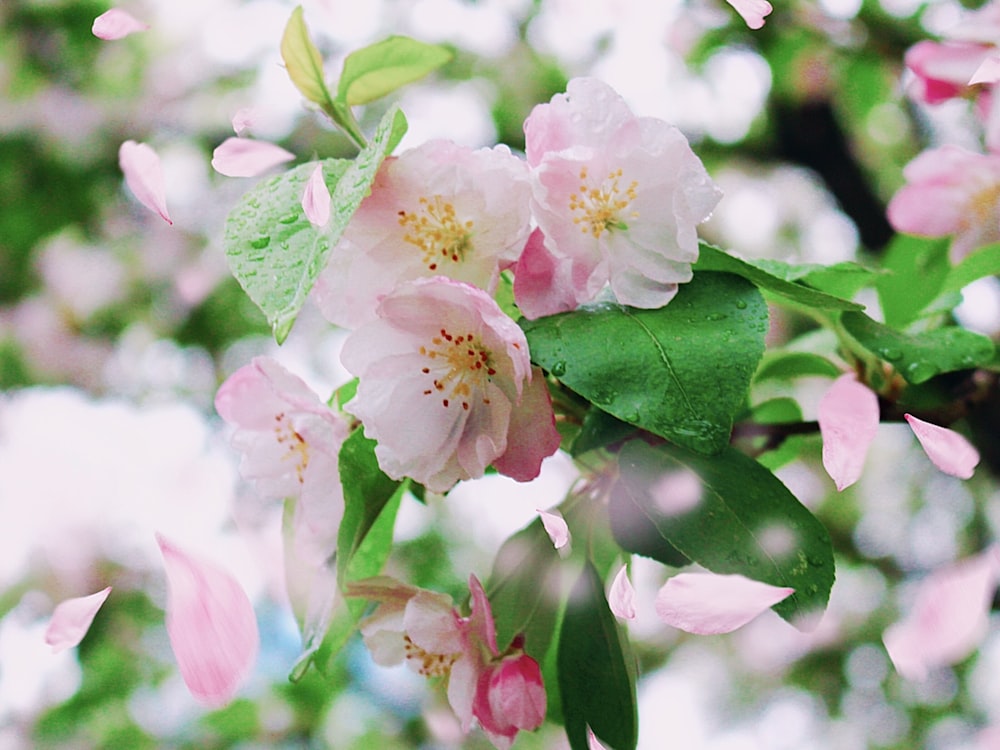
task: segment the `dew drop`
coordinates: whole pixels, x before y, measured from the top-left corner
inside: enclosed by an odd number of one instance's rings
[[[559,361],[554,363],[551,369],[551,374],[556,377],[560,377],[564,375],[566,371],[566,363],[563,361]]]
[[[705,316],[705,320],[710,321],[716,321],[724,319],[726,316],[725,314],[718,312],[712,312],[714,313],[709,313]]]
[[[262,249],[266,248],[269,244],[271,239],[269,235],[265,234],[262,234],[253,239],[249,241],[252,248],[257,249]]]
[[[286,225],[295,223],[298,219],[299,215],[298,213],[293,211],[279,218],[279,222]]]
[[[746,301],[742,300],[737,300],[736,303],[736,307],[741,310],[746,309],[748,305]]]
[[[900,360],[904,354],[899,349],[891,347],[878,349],[879,356],[886,360],[895,362]]]

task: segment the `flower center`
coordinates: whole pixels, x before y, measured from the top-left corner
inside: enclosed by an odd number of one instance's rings
[[[430,271],[437,271],[441,263],[459,263],[472,248],[471,241],[472,220],[461,222],[457,219],[453,204],[444,200],[438,194],[431,199],[422,196],[419,201],[421,208],[418,212],[408,212],[402,209],[398,213],[398,222],[406,231],[403,237],[404,241],[416,246],[422,252],[422,261]]]
[[[308,445],[300,433],[296,431],[285,413],[281,413],[275,416],[276,423],[274,429],[277,442],[286,449],[281,460],[292,460],[295,464],[295,471],[297,479],[300,484],[304,483],[304,474],[308,465],[309,457]]]
[[[475,339],[474,334],[454,335],[442,327],[438,336],[433,337],[430,347],[420,346],[420,353],[432,361],[434,367],[424,366],[421,371],[426,375],[433,375],[432,387],[424,390],[423,395],[442,394],[442,405],[446,408],[460,404],[463,410],[468,410],[473,393],[481,391],[496,372],[491,359],[491,352]],[[484,397],[482,402],[489,405],[489,399]]]
[[[617,229],[626,230],[629,226],[623,219],[624,212],[632,201],[636,199],[638,182],[634,180],[623,190],[620,184],[623,173],[621,168],[609,173],[599,186],[591,187],[588,183],[588,170],[585,165],[579,172],[579,192],[570,195],[569,204],[570,211],[574,214],[573,222],[580,226],[582,233],[591,235],[596,239],[600,238],[605,230]],[[638,218],[638,211],[632,211],[627,214],[630,219]]]
[[[981,224],[987,221],[997,210],[998,204],[1000,204],[1000,184],[991,184],[974,194],[971,201],[971,209],[972,219],[966,221],[966,225],[977,224]]]
[[[404,635],[404,648],[405,658],[415,665],[419,674],[429,677],[444,676],[449,674],[451,668],[461,655],[460,652],[448,654],[440,654],[428,652],[413,642],[408,635]]]

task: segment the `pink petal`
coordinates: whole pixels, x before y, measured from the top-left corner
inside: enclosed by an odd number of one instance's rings
[[[489,715],[502,734],[510,729],[531,731],[538,727],[546,716],[547,698],[539,665],[532,657],[523,653],[506,657],[489,671],[488,693]],[[484,717],[476,714],[485,725]]]
[[[856,482],[861,474],[868,449],[875,436],[879,421],[879,407],[876,395],[867,387],[857,382],[853,373],[847,373],[837,379],[821,400],[818,409],[818,419],[823,443],[822,456],[824,467],[840,491]]]
[[[157,213],[172,226],[166,205],[164,182],[159,156],[149,145],[129,140],[121,144],[119,151],[119,165],[123,172],[128,186],[135,196],[144,206]]]
[[[934,465],[943,472],[962,479],[972,478],[975,466],[979,463],[980,457],[978,452],[965,437],[952,430],[926,422],[908,414],[903,414],[924,450]]]
[[[330,215],[331,197],[323,177],[323,170],[322,165],[318,164],[307,182],[301,202],[306,216],[313,225],[320,227],[324,226],[329,221]]]
[[[216,565],[188,555],[158,534],[157,539],[163,556],[168,585],[166,625],[170,642],[184,681],[195,698],[211,707],[222,707],[232,699],[255,662],[259,645],[259,634],[253,608],[245,592],[231,574]]]
[[[295,159],[294,155],[279,146],[268,142],[242,138],[230,137],[217,147],[213,153],[212,165],[215,170],[224,175],[232,177],[251,177],[259,175],[280,164]]]
[[[237,136],[243,135],[254,123],[256,116],[255,110],[249,107],[245,107],[239,109],[232,118],[232,126]]]
[[[588,750],[607,750],[600,742],[588,724],[587,729]]]
[[[980,83],[990,84],[997,83],[1000,79],[1000,56],[989,56],[980,65],[969,81],[969,85],[982,84]]]
[[[107,598],[111,590],[110,586],[89,596],[68,599],[57,605],[54,610],[45,634],[45,642],[51,646],[54,653],[73,647],[80,643],[88,631],[97,613]]]
[[[670,578],[657,594],[655,605],[657,613],[667,624],[687,632],[704,635],[728,633],[749,622],[770,607],[795,592],[792,588],[774,586],[738,575],[720,575],[709,573],[681,573]]]
[[[622,619],[633,620],[637,617],[634,603],[635,591],[628,576],[627,568],[623,564],[612,583],[608,598],[609,607],[614,615]]]
[[[512,406],[507,435],[507,446],[504,454],[493,461],[493,466],[501,473],[523,483],[538,478],[543,460],[557,452],[561,442],[561,437],[557,429],[548,386],[540,368],[532,367],[532,379],[524,386],[520,401]]]
[[[765,22],[765,17],[771,13],[773,9],[770,3],[765,0],[726,0],[735,9],[744,20],[749,28],[755,30],[761,28]]]
[[[136,32],[148,30],[151,26],[138,20],[125,11],[113,7],[93,20],[92,33],[97,37],[104,40],[117,40]]]
[[[481,583],[475,575],[470,575],[469,584],[471,599],[471,612],[469,618],[469,627],[483,645],[488,648],[491,656],[497,656],[498,652],[496,636],[496,628],[490,604]]]
[[[890,626],[884,634],[883,642],[898,672],[909,680],[924,680],[930,669],[959,662],[973,651],[987,632],[990,606],[1000,573],[1000,553],[996,547],[991,547],[981,554],[938,570],[927,577],[920,585],[913,609],[905,619]]]
[[[568,526],[562,515],[557,512],[553,513],[540,510],[537,510],[541,519],[544,528],[556,549],[563,549],[570,541],[570,534]]]

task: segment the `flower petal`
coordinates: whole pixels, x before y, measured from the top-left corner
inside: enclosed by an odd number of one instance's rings
[[[243,138],[229,137],[213,151],[212,167],[218,172],[229,177],[251,177],[259,175],[280,164],[291,160],[296,157],[286,150],[272,143]]]
[[[980,458],[978,451],[966,438],[954,431],[919,419],[908,414],[903,415],[926,453],[935,466],[943,472],[962,479],[969,479],[973,475],[975,467],[979,462]]]
[[[125,11],[117,8],[113,8],[98,16],[94,21],[92,27],[92,33],[97,37],[104,40],[117,40],[136,32],[148,30],[151,26],[138,20]]]
[[[217,707],[227,704],[233,697],[255,662],[259,646],[259,633],[252,605],[240,585],[228,572],[214,564],[192,557],[158,534],[157,540],[163,555],[168,584],[166,625],[170,643],[184,680],[194,697],[208,706]]]
[[[129,140],[121,144],[119,151],[119,165],[123,172],[128,186],[135,196],[144,206],[157,213],[169,224],[173,223],[168,214],[166,203],[163,174],[159,156],[149,145]]]
[[[767,0],[726,0],[735,9],[744,20],[749,28],[754,30],[759,29],[764,25],[766,16],[772,12],[773,8]]]
[[[56,606],[45,634],[45,642],[51,646],[54,653],[73,647],[80,643],[88,631],[97,613],[107,598],[111,590],[110,586],[89,596],[67,599]]]
[[[524,385],[520,401],[514,404],[510,414],[506,451],[492,463],[501,474],[522,482],[530,481],[538,477],[543,460],[557,452],[561,442],[561,437],[557,429],[548,386],[540,368],[532,366],[532,379]]]
[[[609,606],[613,614],[621,619],[632,620],[636,618],[636,612],[634,604],[635,591],[628,576],[627,568],[623,565],[617,574],[611,586],[608,597]]]
[[[256,117],[256,113],[254,109],[250,107],[242,107],[234,115],[231,122],[235,133],[239,136],[243,135],[254,123]]]
[[[720,575],[709,573],[681,573],[670,578],[657,594],[655,606],[657,613],[667,624],[688,632],[702,635],[728,633],[749,622],[771,606],[785,599],[795,591],[791,588],[774,586],[738,575]]]
[[[992,55],[983,60],[969,81],[969,85],[982,84],[993,84],[1000,81],[1000,55]]]
[[[545,530],[557,550],[565,547],[570,541],[570,534],[568,526],[562,515],[557,512],[555,513],[537,510]]]
[[[331,197],[323,177],[323,170],[322,165],[318,164],[306,184],[301,203],[306,216],[313,225],[320,227],[324,226],[329,220],[330,216]]]
[[[820,401],[818,409],[818,419],[823,442],[822,457],[824,467],[840,491],[856,482],[861,474],[868,449],[875,436],[879,421],[879,407],[876,395],[867,387],[857,382],[853,373],[848,373],[838,378]]]

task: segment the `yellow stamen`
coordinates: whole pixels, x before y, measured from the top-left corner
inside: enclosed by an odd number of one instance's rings
[[[470,220],[463,222],[458,219],[454,205],[437,194],[430,199],[423,197],[419,198],[420,210],[416,212],[398,211],[398,223],[407,230],[403,237],[404,241],[413,245],[421,250],[423,263],[432,271],[438,271],[441,263],[460,263],[472,249],[471,238],[474,223]]]
[[[579,174],[580,185],[577,192],[570,195],[569,204],[570,211],[574,214],[573,222],[581,227],[581,232],[599,239],[605,230],[619,229],[626,230],[629,226],[625,220],[625,211],[637,196],[638,182],[634,180],[623,190],[620,184],[623,174],[622,168],[610,172],[598,187],[592,187],[588,182],[588,168],[583,166]],[[627,213],[628,220],[638,218],[639,214],[636,210]]]

